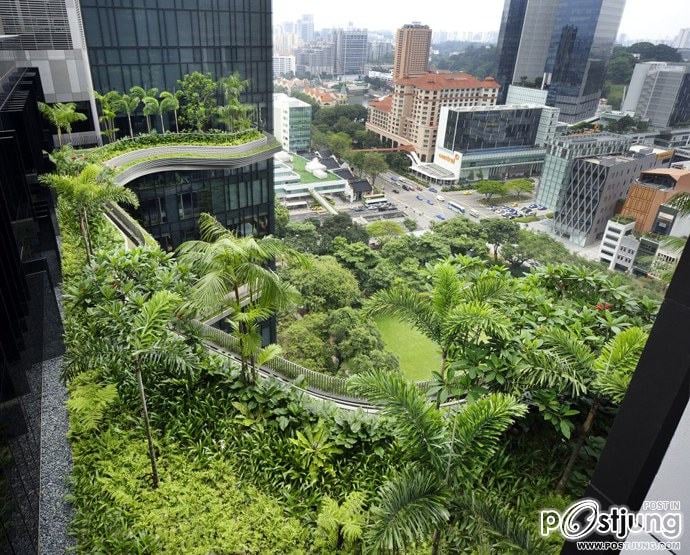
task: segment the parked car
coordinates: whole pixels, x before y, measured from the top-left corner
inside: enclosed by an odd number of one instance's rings
[[[437,193],[438,191],[437,189],[433,187],[429,187],[429,189],[428,190],[433,193]]]
[[[395,189],[395,188],[391,191],[394,193],[398,194],[400,193],[399,189]]]
[[[421,195],[417,194],[416,196],[417,200],[422,201],[424,201],[424,199]]]
[[[444,202],[446,198],[441,195],[437,195],[436,200],[440,201],[438,202]]]
[[[537,208],[539,210],[547,210],[547,207],[542,205],[538,205]]]
[[[403,184],[402,187],[403,190],[408,191],[412,190],[411,187],[405,184]]]
[[[427,204],[432,205],[434,205],[435,204],[433,200],[428,199],[426,200]]]
[[[539,205],[538,205],[534,203],[533,203],[528,206],[529,209],[534,209],[538,208]]]
[[[391,177],[390,175],[390,180],[394,182],[400,181],[402,182],[398,176],[392,175]]]
[[[446,218],[441,214],[437,214],[435,217],[440,220],[446,220]]]

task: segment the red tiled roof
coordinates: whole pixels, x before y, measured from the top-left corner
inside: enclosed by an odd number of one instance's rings
[[[390,112],[392,105],[393,98],[391,94],[382,98],[374,100],[369,101],[368,105],[374,108],[384,112]]]
[[[316,88],[305,88],[304,92],[308,95],[314,97],[318,99],[323,103],[333,102],[337,100],[337,96],[331,92]]]
[[[488,77],[483,80],[464,72],[427,72],[429,73],[397,80],[395,84],[407,85],[411,85],[424,90],[454,89],[475,88],[491,88],[498,89],[499,85],[493,77]]]

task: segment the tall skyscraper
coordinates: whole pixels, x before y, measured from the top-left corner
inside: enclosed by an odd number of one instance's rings
[[[527,84],[548,88],[547,104],[560,108],[562,121],[571,123],[593,116],[600,98],[608,62],[622,17],[625,0],[505,0],[498,45],[499,55],[497,78],[503,87],[498,101],[505,101],[508,84]]]
[[[303,44],[308,43],[314,40],[315,35],[314,30],[314,20],[313,15],[309,14],[305,14],[296,22],[297,32],[298,35]]]
[[[561,0],[555,14],[554,25],[545,71],[545,81],[549,89],[547,103],[561,109],[561,121],[572,123],[591,117],[595,114],[604,84],[608,64],[618,31],[626,0]]]
[[[429,26],[420,24],[416,21],[411,24],[406,24],[396,32],[393,75],[394,80],[419,75],[427,72],[430,49],[431,43],[432,31]]]
[[[359,29],[349,28],[347,29],[338,29],[334,31],[335,59],[335,75],[364,75],[368,50],[367,29]]]

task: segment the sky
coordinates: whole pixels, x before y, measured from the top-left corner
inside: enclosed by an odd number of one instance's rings
[[[417,20],[429,25],[434,29],[448,31],[472,31],[477,32],[498,31],[504,0],[340,0],[273,0],[274,23],[296,20],[302,14],[313,14],[316,28],[344,27],[350,22],[359,27],[365,27],[372,31],[379,30],[393,30],[405,23]],[[675,37],[680,28],[690,28],[690,11],[687,0],[627,0],[619,32],[630,38],[662,39]]]

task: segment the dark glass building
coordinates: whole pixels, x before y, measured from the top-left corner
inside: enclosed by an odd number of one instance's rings
[[[498,103],[505,103],[508,84],[515,84],[548,88],[547,105],[559,108],[561,121],[572,123],[594,116],[601,95],[606,71],[623,12],[625,0],[505,0],[498,45],[499,56],[497,78],[502,87]]]
[[[217,80],[236,71],[250,83],[241,100],[257,107],[257,125],[262,131],[272,132],[272,36],[270,0],[81,0],[81,7],[94,85],[98,91],[127,91],[133,86],[175,91],[182,76],[196,71],[207,73]],[[139,178],[127,185],[139,195],[141,206],[135,214],[143,225],[168,249],[197,236],[197,221],[200,213],[209,212],[225,225],[243,234],[270,234],[273,230],[273,163],[271,159],[241,168],[161,172]],[[139,131],[145,131],[144,118],[138,118]]]
[[[528,0],[505,0],[502,16],[497,48],[499,55],[496,78],[501,86],[497,100],[497,104],[505,104],[508,87],[512,82],[517,59]]]
[[[613,48],[626,0],[561,0],[555,15],[554,24],[545,71],[545,76],[548,87],[547,104],[557,107],[561,110],[561,121],[572,123],[591,117],[595,114],[602,90],[609,59]]]
[[[449,151],[466,152],[489,149],[524,147],[532,147],[538,142],[537,137],[543,112],[542,108],[537,107],[531,108],[517,107],[513,110],[506,107],[501,109],[467,110],[449,110],[447,124],[445,130],[443,147]]]

